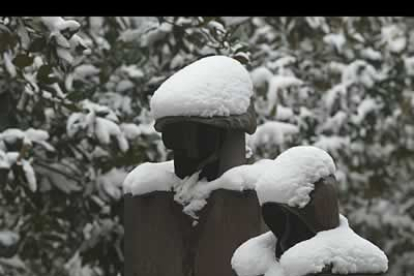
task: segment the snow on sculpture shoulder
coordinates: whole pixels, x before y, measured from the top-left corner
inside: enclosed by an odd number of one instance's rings
[[[249,276],[264,275],[276,260],[274,252],[275,252],[276,238],[271,231],[269,231],[259,236],[252,238],[244,243],[235,251],[231,260],[231,265],[233,269],[234,269],[238,276]]]
[[[128,174],[123,183],[123,190],[124,194],[140,195],[149,193],[155,191],[172,191],[174,185],[181,180],[174,174],[174,164],[172,160],[171,161],[156,163],[147,162],[139,165],[133,170]]]
[[[274,202],[286,204],[292,207],[296,207],[303,208],[310,200],[309,194],[314,188],[314,183],[320,179],[335,173],[335,165],[333,160],[329,154],[323,150],[312,146],[299,146],[288,149],[277,157],[269,170],[257,181],[256,190],[261,205],[267,202]]]
[[[199,60],[185,67],[173,75],[162,84],[155,92],[150,102],[151,111],[155,119],[171,116],[194,116],[205,117],[239,115],[247,111],[250,103],[250,99],[253,94],[253,86],[252,81],[248,72],[238,60],[223,56],[211,56]]]
[[[331,230],[319,232],[315,237],[304,242],[298,243],[283,254],[280,260],[280,264],[284,267],[289,267],[289,276],[299,276],[320,272],[327,265],[332,264],[332,273],[339,274],[362,273],[379,273],[387,271],[388,267],[388,260],[383,251],[373,244],[359,236],[349,227],[347,219],[341,215],[339,227]]]
[[[276,260],[274,250],[276,238],[271,231],[251,239],[242,244],[234,253],[231,261],[232,267],[239,276],[256,276],[260,275],[271,276],[301,276],[321,272],[325,265],[332,264],[332,272],[336,274],[365,273],[372,273],[372,274],[385,272],[388,268],[388,260],[383,251],[369,241],[364,239],[359,236],[349,227],[347,219],[341,215],[340,218],[340,225],[336,228],[329,230],[320,232],[314,237],[297,244],[285,252],[281,257],[279,261]]]

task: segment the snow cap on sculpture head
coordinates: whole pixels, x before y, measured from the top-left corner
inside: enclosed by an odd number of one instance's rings
[[[335,164],[330,155],[321,149],[310,146],[297,146],[284,152],[276,158],[272,169],[267,172],[257,183],[256,189],[265,222],[277,238],[276,251],[276,257],[280,257],[285,251],[302,241],[312,238],[318,232],[335,228],[339,225],[339,217],[338,202],[336,193]]]
[[[237,60],[223,56],[209,56],[201,59],[185,67],[170,77],[155,91],[150,103],[152,113],[156,121],[154,128],[161,133],[166,147],[174,151],[174,163],[176,176],[183,178],[201,170],[200,178],[205,177],[210,181],[218,177],[224,172],[231,167],[245,163],[245,132],[252,134],[256,129],[256,116],[251,98],[253,94],[253,85],[248,72]]]

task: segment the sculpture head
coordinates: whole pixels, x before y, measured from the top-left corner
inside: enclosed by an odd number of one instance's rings
[[[339,226],[339,210],[336,192],[336,181],[335,176],[331,175],[321,179],[314,184],[314,189],[310,194],[310,201],[304,208],[292,207],[286,204],[269,202],[262,205],[262,215],[267,225],[277,238],[276,251],[276,257],[278,258],[286,251],[298,243],[311,238],[321,231],[332,229]]]
[[[165,81],[155,92],[150,102],[151,110],[156,121],[155,129],[161,133],[166,147],[174,151],[175,174],[181,178],[201,170],[200,178],[205,176],[209,180],[216,178],[227,169],[245,162],[245,132],[252,134],[256,128],[256,118],[251,98],[253,94],[253,86],[249,73],[240,62],[232,58],[223,56],[209,56],[196,61],[183,68]]]
[[[339,226],[339,212],[338,201],[336,192],[335,165],[328,153],[319,148],[307,146],[300,146],[289,149],[276,158],[272,168],[258,181],[256,189],[261,206],[264,221],[277,238],[276,251],[276,256],[280,257],[284,252],[298,243],[311,238],[321,231],[332,229]]]

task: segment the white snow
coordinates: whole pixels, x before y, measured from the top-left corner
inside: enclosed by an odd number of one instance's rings
[[[328,34],[323,37],[323,41],[327,44],[329,44],[333,46],[337,49],[338,52],[342,52],[343,46],[345,45],[346,41],[346,40],[343,34],[339,33],[330,33],[332,34]]]
[[[278,106],[277,104],[276,115],[275,120],[286,121],[291,119],[294,117],[294,113],[292,109],[279,104]]]
[[[349,147],[351,143],[350,138],[349,136],[344,137],[335,135],[331,136],[320,135],[318,138],[317,143],[316,141],[313,145],[326,151],[337,154],[339,150]]]
[[[26,136],[32,141],[35,142],[41,142],[46,140],[49,139],[49,135],[46,131],[38,129],[37,129],[30,128],[25,131]]]
[[[275,61],[268,64],[271,69],[278,69],[283,68],[292,64],[296,62],[297,60],[295,57],[291,56],[287,55],[289,56],[285,56],[281,57]]]
[[[181,180],[174,174],[174,164],[172,160],[171,161],[156,163],[147,162],[139,165],[133,170],[128,174],[123,183],[123,190],[124,194],[140,195],[148,193],[155,191],[172,191],[173,185]]]
[[[34,170],[29,161],[23,159],[19,162],[21,162],[23,170],[25,174],[29,187],[32,192],[35,192],[37,189],[37,182]]]
[[[111,170],[102,175],[98,176],[97,181],[98,185],[102,188],[104,192],[112,198],[116,200],[120,199],[122,195],[121,187],[123,182],[127,175],[127,172],[122,169],[116,168],[112,168]]]
[[[259,236],[252,238],[245,242],[240,246],[235,251],[231,260],[231,265],[234,270],[238,276],[255,276],[264,275],[272,265],[272,264],[276,263],[275,250],[276,243],[277,239],[276,238],[271,231],[269,231]]]
[[[328,130],[334,133],[338,133],[341,128],[345,123],[347,120],[347,114],[343,111],[341,110],[337,112],[332,117],[328,118],[322,126],[322,130],[328,131]]]
[[[17,72],[16,73],[16,68],[12,62],[12,60],[11,53],[7,52],[4,52],[3,55],[4,62],[6,69],[12,78],[14,78],[16,76]]]
[[[10,168],[10,164],[6,153],[4,151],[0,149],[0,169],[8,169]]]
[[[76,67],[76,68],[73,73],[75,79],[84,79],[90,76],[93,76],[99,73],[100,71],[100,69],[91,64],[83,64]]]
[[[255,87],[261,87],[268,83],[270,79],[271,79],[273,75],[271,71],[265,67],[260,67],[256,68],[250,73],[253,83]]]
[[[402,52],[405,48],[407,44],[407,40],[404,33],[402,29],[396,25],[390,25],[382,28],[381,33],[383,42],[385,42],[387,47],[390,51],[394,53],[398,53]]]
[[[120,149],[124,152],[128,151],[129,146],[127,141],[125,137],[121,131],[118,125],[111,121],[103,118],[97,117],[96,116],[95,127],[95,133],[98,140],[103,144],[109,144],[110,142],[110,137],[113,136],[117,139],[118,145]]]
[[[374,99],[370,98],[366,98],[359,104],[357,112],[359,112],[353,118],[354,122],[358,123],[358,124],[362,122],[365,118],[367,114],[375,110],[376,110],[380,107]]]
[[[198,219],[196,213],[204,207],[207,203],[208,198],[212,192],[220,189],[237,191],[254,190],[256,182],[273,161],[268,159],[264,159],[250,165],[243,165],[235,167],[227,171],[220,177],[208,183],[205,179],[199,179],[198,177],[199,173],[196,173],[189,177],[188,177],[174,185],[175,196],[175,200],[184,206],[183,212],[196,219]]]
[[[133,115],[133,111],[131,107],[131,97],[127,96],[124,96],[118,93],[110,92],[104,92],[106,93],[102,93],[100,98],[99,99],[99,104],[108,106],[109,107],[113,110],[119,111],[122,113],[120,114],[125,113],[129,115]]]
[[[110,143],[112,137],[116,139],[119,148],[125,153],[129,148],[128,141],[118,125],[118,119],[115,113],[107,107],[96,104],[86,100],[81,103],[85,112],[86,113],[72,113],[67,122],[67,133],[69,137],[72,137],[82,130],[86,130],[89,136],[94,137],[101,143],[106,145]],[[105,116],[103,117],[98,117],[97,115]]]
[[[283,254],[280,260],[280,264],[289,271],[289,276],[302,276],[311,273],[316,273],[321,271],[326,264],[333,264],[332,272],[340,274],[359,273],[376,273],[385,272],[388,268],[388,260],[385,254],[375,245],[359,236],[349,227],[347,219],[343,216],[340,216],[340,226],[334,229],[320,232],[313,238],[298,244],[291,248]]]
[[[25,137],[25,135],[23,131],[19,129],[12,128],[8,128],[10,129],[7,129],[1,133],[0,134],[0,139],[5,141],[8,143],[12,144],[16,142],[18,140],[23,140]]]
[[[40,17],[41,21],[48,27],[50,31],[60,31],[66,29],[68,29],[72,31],[76,31],[80,28],[80,24],[77,22],[73,20],[66,20],[61,17]]]
[[[371,47],[367,47],[369,48],[364,48],[361,52],[362,57],[373,60],[380,60],[382,59],[382,55],[381,52],[375,50]]]
[[[118,83],[117,84],[115,90],[116,92],[121,93],[127,90],[134,88],[134,83],[129,80],[125,79],[123,80],[122,80]]]
[[[145,75],[143,71],[136,65],[130,65],[128,66],[124,65],[121,67],[121,71],[125,72],[128,76],[129,78],[136,79],[142,79]]]
[[[124,123],[120,125],[120,127],[125,136],[128,140],[133,140],[143,135],[159,135],[159,133],[155,131],[154,126],[153,128],[153,123],[147,124],[142,123],[138,125],[130,123]]]
[[[241,24],[247,21],[250,17],[241,16],[233,17],[228,16],[228,17],[223,16],[223,17],[220,18],[225,22],[226,26],[229,26]]]
[[[347,219],[342,215],[340,215],[340,224],[337,228],[320,232],[312,238],[299,243],[286,251],[281,257],[279,261],[276,260],[274,250],[277,239],[270,231],[257,237],[251,239],[242,244],[234,253],[231,263],[238,276],[256,276],[260,275],[271,276],[303,276],[312,273],[317,273],[321,272],[325,265],[333,264],[332,272],[338,274],[361,273],[378,273],[385,272],[388,268],[388,260],[386,255],[375,245],[359,236],[349,227]]]
[[[253,150],[262,145],[267,145],[267,146],[284,144],[286,139],[288,139],[295,135],[299,133],[299,128],[295,125],[288,123],[273,121],[269,121],[258,126],[256,131],[253,135],[248,136],[247,143]]]
[[[412,57],[408,57],[404,58],[404,64],[407,75],[412,76],[414,76],[414,56],[410,56]]]
[[[124,194],[140,195],[156,191],[170,191],[174,192],[174,200],[183,205],[183,212],[187,214],[197,221],[198,218],[196,213],[200,210],[207,204],[207,200],[211,193],[216,190],[221,189],[237,191],[254,190],[256,182],[260,177],[274,161],[266,159],[264,159],[250,165],[243,165],[235,167],[225,172],[221,177],[209,182],[204,179],[199,179],[199,171],[183,179],[178,178],[174,173],[173,161],[157,163],[145,163],[140,165],[128,174],[123,184]]]
[[[269,105],[272,106],[277,103],[279,95],[278,94],[279,91],[286,89],[290,87],[297,87],[302,85],[303,81],[293,76],[274,75],[270,80],[267,94],[267,98],[269,102]]]
[[[354,83],[360,83],[364,85],[369,88],[373,87],[376,81],[380,80],[384,77],[379,73],[378,73],[374,67],[363,60],[356,60],[347,66],[344,70],[342,76],[342,83],[348,85]]]
[[[293,207],[303,208],[309,202],[310,198],[309,194],[314,188],[314,183],[320,179],[335,173],[336,168],[333,160],[329,154],[323,150],[312,146],[296,146],[285,151],[276,158],[273,164],[271,164],[266,172],[258,181],[256,187],[256,191],[261,205],[267,202],[276,202],[286,204]]]
[[[54,151],[54,147],[45,141],[49,138],[49,134],[43,130],[30,128],[24,131],[20,129],[10,128],[0,133],[0,141],[3,145],[3,140],[7,143],[13,144],[20,140],[26,145],[31,146],[33,145],[33,142],[39,144],[45,148],[49,151]]]
[[[347,94],[347,87],[346,85],[341,83],[334,86],[325,93],[324,98],[325,105],[329,112],[330,111],[331,111],[333,107],[337,100],[343,97]]]
[[[3,230],[1,231],[0,232],[0,244],[6,247],[8,247],[14,245],[20,238],[18,234],[9,230]]]
[[[250,103],[250,98],[253,94],[253,85],[248,72],[237,60],[223,56],[211,56],[199,60],[185,67],[173,75],[162,84],[155,92],[150,103],[152,113],[155,119],[157,119],[168,116],[196,116],[207,117],[237,115],[245,113]]]

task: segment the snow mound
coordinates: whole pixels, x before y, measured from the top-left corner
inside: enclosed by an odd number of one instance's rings
[[[262,177],[258,181],[256,188],[257,194],[261,205],[267,202],[274,202],[288,204],[289,206],[303,208],[310,200],[309,194],[314,188],[314,183],[322,178],[335,173],[336,168],[332,158],[325,150],[310,146],[298,146],[289,149],[280,154]]]
[[[139,165],[133,170],[128,174],[123,183],[123,190],[124,194],[139,195],[149,193],[155,191],[171,191],[173,187],[177,182],[181,181],[174,173],[174,164],[172,160],[171,161],[156,163],[147,162]]]
[[[388,260],[385,254],[375,245],[357,235],[348,225],[348,221],[344,216],[340,216],[340,226],[334,229],[320,232],[314,237],[304,242],[298,243],[283,254],[279,263],[289,271],[289,276],[301,276],[310,273],[314,273],[321,272],[325,265],[333,264],[332,272],[339,274],[362,273],[376,273],[385,272],[388,268]]]
[[[247,111],[250,103],[250,99],[253,94],[253,86],[252,81],[248,72],[237,60],[223,56],[211,56],[199,60],[185,67],[173,75],[162,84],[155,92],[150,102],[151,110],[155,119],[170,116],[193,116],[208,117],[219,116],[240,115]]]
[[[387,271],[388,267],[388,260],[383,251],[373,244],[359,236],[349,227],[347,219],[341,215],[340,218],[340,224],[337,228],[320,232],[312,238],[297,244],[285,252],[278,262],[275,257],[275,246],[277,239],[270,231],[257,237],[251,239],[242,244],[234,253],[231,262],[233,268],[236,272],[238,276],[255,276],[259,275],[272,276],[301,276],[321,272],[326,265],[332,265],[332,273],[337,274],[364,273],[381,273]]]
[[[275,252],[276,238],[271,231],[270,231],[258,236],[253,238],[249,240],[244,243],[235,251],[231,260],[231,264],[238,276],[247,276],[264,275],[272,264],[276,263]]]
[[[183,212],[192,217],[196,221],[198,218],[197,213],[207,204],[207,200],[212,192],[220,189],[237,191],[254,190],[256,182],[274,161],[268,159],[264,159],[250,165],[243,165],[235,167],[225,172],[221,177],[209,182],[204,179],[199,179],[199,171],[183,179],[178,178],[174,173],[174,168],[173,161],[158,163],[145,163],[140,165],[128,174],[123,184],[123,188],[124,194],[140,195],[156,191],[170,191],[174,192],[174,200],[183,206]]]

